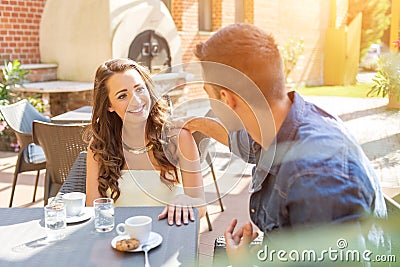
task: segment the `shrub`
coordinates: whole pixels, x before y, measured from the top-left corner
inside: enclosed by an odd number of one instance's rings
[[[13,90],[17,86],[21,86],[25,79],[26,75],[30,72],[21,68],[21,63],[17,60],[7,63],[5,60],[2,70],[0,80],[0,104],[2,105],[11,104],[17,102],[19,97]]]
[[[368,92],[367,96],[380,96],[385,97],[388,95],[392,95],[397,96],[398,100],[400,97],[400,53],[386,53],[380,56],[378,63],[378,71],[376,75],[373,79],[373,84],[372,89]]]

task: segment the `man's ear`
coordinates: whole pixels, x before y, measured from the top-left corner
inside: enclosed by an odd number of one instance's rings
[[[222,89],[221,91],[220,89],[220,93],[221,101],[223,102],[227,105],[232,109],[234,109],[236,106],[237,102],[235,97],[233,93],[228,90]]]

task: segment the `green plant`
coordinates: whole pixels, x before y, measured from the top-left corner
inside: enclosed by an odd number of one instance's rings
[[[286,42],[283,46],[279,46],[280,54],[281,54],[284,65],[285,70],[284,71],[286,79],[287,81],[290,74],[296,65],[298,61],[300,55],[302,55],[304,51],[304,41],[301,37],[297,39],[291,39]]]
[[[22,69],[21,63],[17,60],[15,60],[11,62],[4,62],[4,66],[1,67],[0,86],[0,105],[6,105],[11,104],[17,102],[21,100],[21,98],[17,92],[13,89],[18,86],[22,86],[22,84],[26,79],[26,75],[29,75],[29,70]],[[4,120],[0,112],[0,141],[9,142],[8,146],[13,148],[14,151],[18,151],[18,144],[15,137],[13,133]],[[28,101],[40,112],[44,112],[44,105],[42,99],[36,96],[28,97]]]
[[[371,44],[377,44],[381,43],[381,39],[383,35],[385,30],[389,27],[390,23],[390,16],[386,14],[390,8],[390,0],[349,0],[348,4],[347,21],[347,25],[351,22],[360,11],[362,14],[362,30],[361,34],[360,55],[360,62],[365,56]]]
[[[8,62],[4,61],[4,65],[1,69],[0,84],[0,105],[6,105],[11,104],[22,100],[18,93],[13,90],[16,86],[22,86],[22,83],[26,81],[26,77],[30,71],[23,69],[21,63],[17,60]],[[42,100],[37,96],[29,96],[28,101],[40,112],[44,112],[44,105]],[[0,113],[0,121],[4,120],[3,119]]]
[[[25,70],[21,68],[21,63],[17,60],[13,60],[15,61],[9,62],[4,61],[4,65],[2,69],[0,84],[0,104],[4,105],[5,104],[10,104],[18,101],[18,95],[12,90],[17,86],[21,86],[25,80],[25,76],[29,74],[29,70]]]
[[[376,75],[373,79],[373,85],[371,89],[367,94],[367,96],[380,96],[385,97],[388,95],[393,95],[397,97],[398,101],[400,97],[400,53],[392,53],[386,53],[380,56],[378,63],[378,71]]]

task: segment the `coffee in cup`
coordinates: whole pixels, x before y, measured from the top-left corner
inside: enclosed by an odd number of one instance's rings
[[[66,215],[69,217],[80,215],[83,210],[85,206],[86,198],[86,197],[85,193],[79,192],[69,192],[71,193],[67,193],[62,196],[63,201],[66,208]]]
[[[131,239],[132,238],[138,239],[141,244],[145,244],[147,241],[150,235],[152,228],[152,218],[147,216],[133,216],[135,217],[130,217],[125,220],[125,223],[121,223],[117,225],[116,230],[119,235],[129,235]]]

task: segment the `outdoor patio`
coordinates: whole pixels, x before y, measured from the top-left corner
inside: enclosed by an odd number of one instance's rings
[[[390,197],[400,193],[400,112],[386,109],[387,98],[366,98],[362,99],[356,98],[324,97],[306,97],[312,102],[316,103],[321,107],[330,112],[337,115],[342,119],[361,145],[371,161],[380,180],[383,189]],[[240,225],[249,220],[247,208],[249,195],[247,190],[250,180],[251,166],[246,166],[243,177],[233,189],[223,199],[225,211],[221,212],[217,202],[210,205],[208,209],[213,227],[213,231],[208,231],[206,220],[202,219],[200,226],[200,237],[199,256],[200,266],[210,266],[212,261],[214,242],[217,236],[222,235],[225,228],[232,218],[238,218]],[[31,203],[33,195],[35,172],[21,174],[18,180],[13,207],[43,207],[43,192],[44,170],[39,183],[36,202]],[[16,158],[16,153],[8,152],[0,152],[0,207],[8,207],[11,190],[12,180]],[[225,148],[219,145],[215,149],[218,151],[214,166],[217,172],[219,178],[224,167],[224,160],[229,154]],[[210,174],[206,173],[205,181],[210,178]]]

